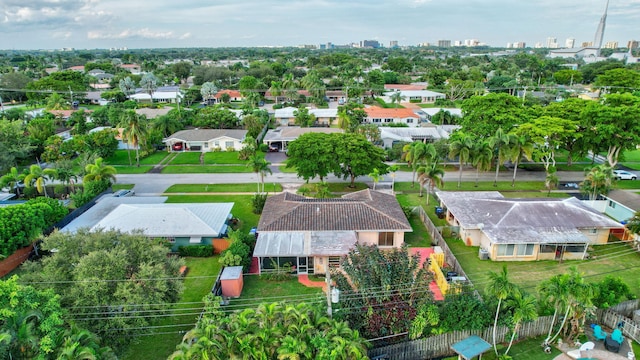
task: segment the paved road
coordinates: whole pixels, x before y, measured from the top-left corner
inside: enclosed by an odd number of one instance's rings
[[[123,174],[117,175],[117,184],[135,184],[134,190],[138,195],[163,193],[168,187],[174,184],[210,184],[233,183],[254,183],[258,181],[258,176],[253,173],[225,174]],[[295,173],[275,173],[264,178],[266,183],[305,183]],[[543,181],[545,177],[545,172],[518,170],[517,181]],[[561,182],[581,182],[585,175],[581,172],[561,172],[556,173]],[[399,182],[410,181],[413,175],[409,172],[397,172],[395,180]],[[477,173],[473,170],[463,171],[462,181],[474,181]],[[458,178],[458,171],[445,173],[444,182],[456,182]],[[495,176],[494,172],[480,173],[480,181],[492,181]],[[499,181],[510,181],[513,173],[504,171],[499,174]],[[346,181],[330,175],[327,181],[332,182]],[[369,177],[363,176],[355,180],[362,182],[372,182]],[[384,181],[391,181],[391,177],[387,175]]]

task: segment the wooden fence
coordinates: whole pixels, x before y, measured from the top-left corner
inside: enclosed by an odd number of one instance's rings
[[[474,294],[479,298],[481,298],[478,292],[451,250],[438,229],[433,223],[426,213],[422,206],[418,206],[413,210],[417,212],[421,220],[427,229],[428,232],[432,239],[432,243],[441,247],[445,256],[445,265],[450,268],[461,276],[464,276],[467,280],[467,284],[474,289]]]
[[[416,340],[371,349],[368,354],[371,358],[375,357],[393,360],[401,360],[426,359],[454,355],[451,349],[451,345],[463,340],[472,335],[476,335],[486,340],[487,342],[492,343],[493,339],[493,327],[489,327],[483,330],[472,330],[458,331]],[[540,317],[534,321],[523,324],[514,341],[521,339],[543,335],[548,333],[553,317],[551,316]],[[511,332],[509,328],[504,326],[498,326],[496,333],[496,343],[508,342],[511,336]],[[542,346],[539,351],[543,351]]]
[[[620,327],[623,335],[627,336],[640,343],[640,324],[630,318],[635,310],[637,310],[640,304],[640,300],[637,299],[624,302],[607,309],[598,309],[596,312],[597,323],[612,329]]]

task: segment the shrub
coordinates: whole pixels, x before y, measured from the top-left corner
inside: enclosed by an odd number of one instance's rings
[[[23,193],[24,197],[28,199],[36,197],[37,193],[37,189],[34,187],[26,187],[23,189]]]
[[[219,262],[221,264],[226,267],[227,266],[240,266],[242,262],[242,257],[238,255],[234,255],[233,253],[226,251],[224,251],[222,256],[220,257]]]
[[[258,150],[265,153],[268,152],[269,148],[267,144],[262,143],[258,146]]]
[[[261,194],[257,193],[252,196],[251,201],[252,199],[252,210],[254,214],[261,214],[267,199],[267,194]]]
[[[56,184],[54,187],[54,194],[61,197],[62,195],[66,195],[67,191],[66,186],[63,184]]]
[[[251,251],[249,246],[243,242],[237,240],[232,242],[228,249],[224,252],[223,256],[227,256],[227,253],[230,253],[235,256],[240,256],[241,258],[240,264],[237,264],[243,266],[244,271],[248,271],[251,264]]]
[[[178,251],[179,255],[185,257],[209,257],[214,254],[213,245],[191,245],[189,246],[179,246]]]

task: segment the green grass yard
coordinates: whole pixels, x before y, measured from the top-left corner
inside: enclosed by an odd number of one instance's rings
[[[324,296],[321,288],[307,287],[299,283],[296,276],[291,276],[291,279],[283,281],[274,281],[268,280],[258,275],[246,275],[244,278],[244,285],[241,297],[239,299],[233,300],[231,304],[240,307],[251,306],[255,307],[259,303],[266,303],[282,301],[296,301],[296,300],[308,302],[318,301],[319,302],[327,302]]]
[[[222,151],[218,152],[209,152],[205,153],[204,158],[204,164],[210,165],[213,164],[244,164],[248,163],[248,160],[239,160],[238,157],[239,152],[235,151]],[[260,156],[264,157],[264,153],[258,152]]]
[[[198,173],[251,173],[252,169],[246,166],[242,165],[229,165],[225,166],[205,165],[178,165],[174,166],[167,166],[163,168],[161,172],[164,174],[175,174]]]
[[[176,346],[181,342],[183,334],[178,332],[191,330],[192,325],[179,325],[184,324],[195,324],[203,305],[201,302],[204,296],[209,293],[221,268],[217,256],[209,258],[185,258],[188,269],[184,282],[184,291],[177,304],[171,308],[171,313],[177,316],[164,317],[154,326],[164,326],[156,329],[140,331],[145,334],[156,333],[167,333],[155,335],[136,337],[126,353],[122,358],[126,360],[131,360],[144,358],[150,360],[164,360],[175,351]]]
[[[210,192],[214,193],[219,192],[241,192],[254,193],[257,189],[257,184],[253,183],[241,183],[237,184],[177,184],[173,185],[166,190],[165,193],[197,193]],[[275,190],[274,188],[274,184],[270,183],[265,183],[265,190],[271,192],[275,191],[278,192],[282,191],[282,186],[278,183],[275,184]]]
[[[114,166],[117,172],[117,174],[141,174],[146,173],[154,167],[150,165],[142,165],[139,167],[135,166],[120,166],[116,165]]]
[[[178,154],[168,163],[171,165],[200,165],[200,157],[202,153],[198,152],[183,152]]]

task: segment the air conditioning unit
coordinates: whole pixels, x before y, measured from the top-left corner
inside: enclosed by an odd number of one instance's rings
[[[489,252],[485,249],[481,248],[479,249],[479,253],[478,255],[480,260],[489,260]]]

